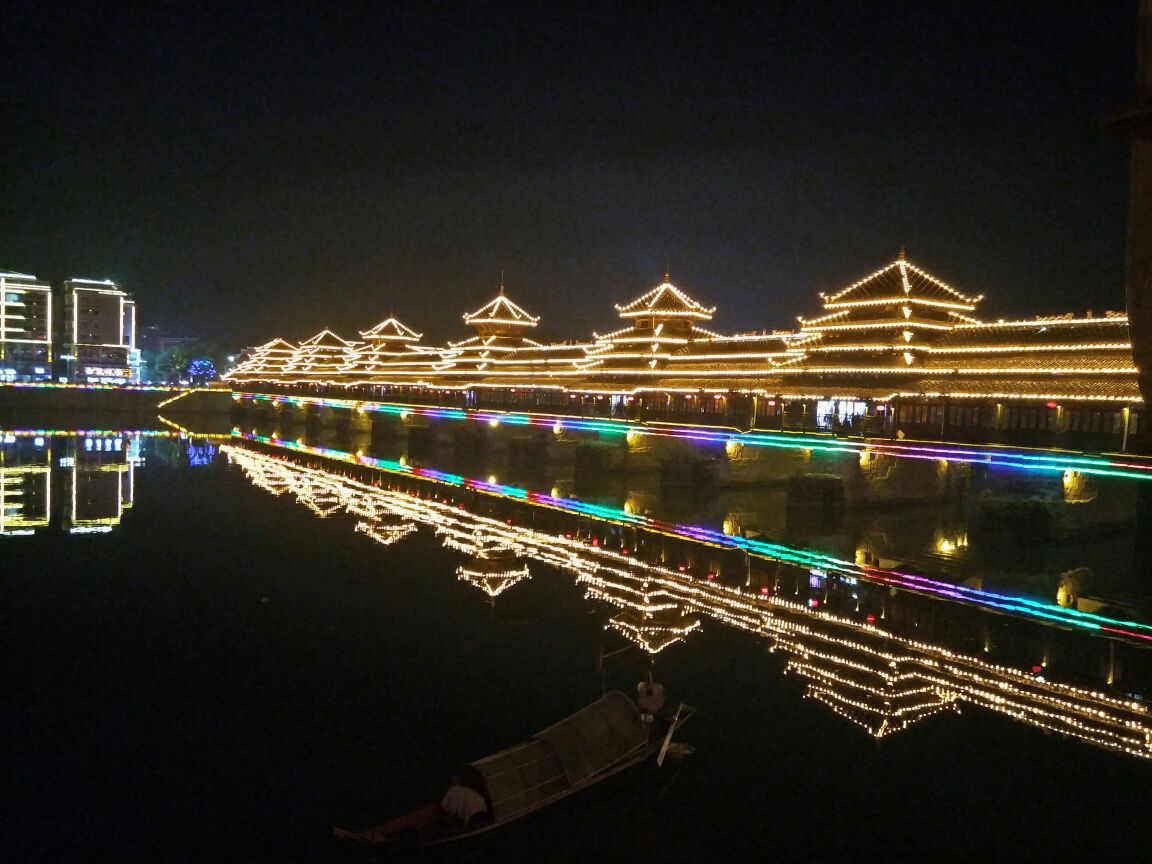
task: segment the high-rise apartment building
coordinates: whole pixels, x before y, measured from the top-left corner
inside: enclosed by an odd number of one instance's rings
[[[72,279],[65,282],[64,287],[61,359],[65,360],[64,374],[71,383],[125,384],[134,381],[139,362],[135,344],[136,322],[134,301],[111,280]]]
[[[31,275],[5,272],[0,272],[0,381],[25,381],[50,380],[52,373],[53,346],[52,341],[52,288]]]

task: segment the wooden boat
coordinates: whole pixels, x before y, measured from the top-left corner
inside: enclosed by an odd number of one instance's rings
[[[335,828],[335,836],[371,845],[388,843],[404,837],[416,839],[421,845],[441,844],[481,834],[514,821],[655,756],[661,763],[674,733],[692,715],[693,709],[682,702],[675,712],[661,710],[646,721],[639,707],[621,691],[608,691],[601,698],[522,743],[471,763],[458,772],[448,793],[441,803],[430,804],[361,833]],[[444,806],[473,796],[476,806],[452,814]],[[479,811],[470,818],[465,818],[470,809]]]

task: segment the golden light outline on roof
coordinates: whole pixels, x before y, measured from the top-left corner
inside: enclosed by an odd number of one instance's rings
[[[911,296],[898,296],[894,295],[889,297],[881,297],[864,300],[837,302],[828,301],[824,303],[826,309],[844,309],[895,304],[911,304],[967,311],[974,309],[974,305],[970,303],[955,303]]]
[[[279,350],[295,350],[296,346],[282,338],[277,337],[253,349],[253,357],[258,353],[264,353]]]
[[[693,333],[700,333],[711,339],[719,339],[726,338],[721,334],[717,333],[698,326],[693,326]]]
[[[325,373],[332,374],[345,372],[348,367],[352,352],[361,343],[345,340],[329,329],[325,329],[301,343],[283,363],[282,371],[312,376]]]
[[[300,343],[298,347],[302,348],[307,347],[351,347],[360,343],[345,340],[329,329],[324,329],[312,337]],[[332,340],[339,344],[333,344]]]
[[[951,317],[967,324],[979,324],[983,323],[977,319],[961,314],[961,313],[949,310],[947,314]]]
[[[902,282],[905,288],[905,294],[910,293],[911,287],[907,280],[907,274],[908,270],[939,288],[960,299],[963,303],[975,305],[982,299],[983,294],[974,298],[968,297],[937,278],[907,261],[902,253],[898,259],[857,281],[849,285],[830,297],[821,292],[819,296],[825,301],[825,305],[837,303],[842,297],[887,273],[894,268],[899,268]]]
[[[797,315],[797,320],[806,328],[814,324],[819,324],[830,320],[841,319],[849,315],[851,310],[847,309],[842,310],[824,315],[817,318],[806,319],[802,316]]]
[[[532,316],[505,296],[502,285],[499,294],[491,301],[474,312],[464,314],[463,319],[468,325],[493,324],[528,327],[535,326],[540,319],[539,316]]]
[[[908,328],[918,327],[923,329],[942,330],[946,331],[954,329],[954,325],[923,320],[901,319],[888,319],[886,320],[874,320],[845,324],[824,325],[810,328],[812,332],[839,330],[860,329]],[[808,330],[810,325],[805,322],[803,329]]]
[[[699,320],[710,320],[717,307],[705,307],[687,295],[667,280],[628,304],[622,305],[614,304],[621,318],[635,318],[651,316],[663,317],[693,318]],[[666,302],[666,298],[671,298],[673,308],[658,308],[658,304]]]
[[[995,391],[1009,398],[1041,398],[1037,391],[1059,387],[1071,399],[1116,399],[1141,404],[1135,393],[1135,370],[1121,353],[1129,351],[1126,317],[1115,313],[1077,318],[1071,314],[984,323],[961,312],[971,307],[957,291],[944,295],[936,280],[900,260],[876,272],[890,274],[876,287],[825,305],[825,315],[801,321],[796,330],[720,335],[697,326],[697,321],[674,314],[684,310],[683,297],[658,287],[632,303],[634,324],[588,340],[541,345],[521,337],[523,325],[502,295],[465,319],[475,322],[481,313],[494,315],[469,339],[440,346],[414,346],[416,334],[392,318],[361,334],[368,341],[351,343],[326,330],[297,346],[280,339],[246,351],[246,358],[225,377],[231,381],[334,386],[350,390],[365,384],[457,390],[505,387],[628,394],[643,390],[691,393],[694,387],[719,387],[734,392],[775,392],[790,399],[808,398],[791,391],[833,388],[874,400],[880,387],[916,392],[919,397],[935,391]],[[830,377],[862,376],[855,384]],[[898,387],[887,384],[895,374],[904,378]],[[1063,386],[1051,382],[1058,375],[1069,376]],[[805,383],[809,373],[822,380]]]
[[[1077,344],[1057,343],[1046,345],[1020,345],[988,346],[984,345],[956,347],[941,346],[921,346],[920,350],[938,354],[971,353],[1018,353],[1048,351],[1120,350],[1131,350],[1131,344],[1127,342],[1121,343],[1087,343]]]
[[[634,327],[627,327],[604,334],[593,332],[594,338],[599,341],[608,341],[632,332],[634,331]]]
[[[1002,320],[971,325],[958,325],[957,329],[974,329],[978,327],[991,328],[1020,327],[1041,327],[1077,325],[1106,324],[1115,326],[1128,323],[1128,315],[1119,314],[1108,317],[1089,317],[1079,318],[1057,317],[1039,317],[1034,319],[1020,320]]]
[[[963,302],[975,305],[983,299],[983,295],[978,295],[975,297],[968,297],[950,286],[941,280],[909,262],[901,261],[902,270],[905,269],[910,270],[931,283],[961,299]]]
[[[367,339],[401,341],[418,341],[424,334],[417,333],[394,317],[390,316],[367,331],[359,331],[361,336]]]

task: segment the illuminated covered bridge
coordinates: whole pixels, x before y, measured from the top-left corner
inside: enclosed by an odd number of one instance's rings
[[[616,310],[622,326],[586,339],[544,345],[528,337],[540,321],[503,292],[464,319],[475,335],[441,346],[423,344],[422,336],[392,316],[350,341],[326,330],[295,345],[279,338],[252,349],[227,377],[237,389],[258,392],[315,394],[377,400],[770,429],[1077,446],[1098,449],[1138,449],[1149,438],[1125,314],[1067,315],[989,322],[979,316],[981,297],[967,295],[913,264],[901,253],[896,260],[833,294],[821,294],[822,311],[790,330],[724,335],[706,328],[716,308],[703,305],[667,280]]]

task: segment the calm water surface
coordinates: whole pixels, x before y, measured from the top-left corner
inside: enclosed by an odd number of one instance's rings
[[[455,861],[705,861],[1132,857],[1150,848],[1151,726],[1143,701],[1152,676],[1147,648],[1142,492],[1132,480],[1063,493],[1085,509],[1068,516],[1046,479],[972,475],[957,491],[914,506],[862,507],[797,497],[780,484],[720,489],[669,478],[527,463],[506,453],[465,457],[376,447],[377,467],[354,466],[333,457],[356,450],[342,441],[304,441],[329,453],[237,439],[109,434],[78,436],[8,435],[2,440],[3,534],[0,538],[2,846],[9,861],[361,861],[329,838],[331,826],[366,827],[440,795],[454,765],[509,746],[614,687],[630,692],[649,671],[698,711],[681,736],[696,752],[659,770],[637,769],[485,838],[424,858]],[[755,554],[685,535],[687,527],[777,544],[774,554]],[[882,581],[884,572],[918,576],[985,593],[953,594]],[[791,560],[789,550],[829,555],[827,568]],[[455,476],[437,482],[404,473],[417,464]],[[603,508],[577,514],[573,501]]]

